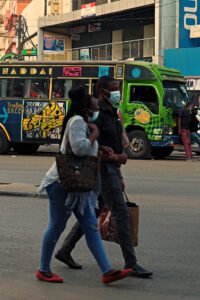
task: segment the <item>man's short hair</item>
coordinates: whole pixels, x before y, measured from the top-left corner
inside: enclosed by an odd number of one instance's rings
[[[109,76],[104,76],[100,77],[96,83],[96,92],[98,97],[102,89],[106,89],[108,88],[110,83],[116,81],[113,77]]]

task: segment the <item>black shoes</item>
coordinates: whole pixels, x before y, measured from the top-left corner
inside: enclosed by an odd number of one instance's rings
[[[131,276],[141,278],[148,278],[152,276],[153,274],[154,273],[143,268],[138,264],[136,262],[136,264],[132,266],[133,272],[129,275]]]
[[[67,256],[62,256],[58,251],[55,255],[55,258],[68,266],[73,269],[81,269],[82,267],[83,266],[79,264],[74,261],[71,255],[72,254],[65,255]]]

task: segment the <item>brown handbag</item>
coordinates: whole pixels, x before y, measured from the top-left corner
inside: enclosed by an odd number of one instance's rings
[[[56,161],[59,178],[61,184],[64,189],[69,192],[87,192],[93,190],[96,184],[98,176],[99,166],[99,161],[98,157],[94,156],[90,156],[78,157],[71,153],[64,153],[66,154],[58,153],[56,156]]]
[[[107,212],[102,212],[99,217],[98,220],[99,229],[101,236],[102,240],[118,243],[119,243],[119,238],[118,238],[116,226],[115,221],[111,214],[110,210],[105,211]],[[128,195],[124,194],[128,208],[130,217],[130,228],[131,238],[134,246],[136,247],[138,244],[138,240],[139,220],[139,206],[136,204],[129,201],[127,196]]]
[[[66,191],[71,192],[86,192],[90,191],[94,189],[97,182],[98,175],[99,169],[99,158],[95,156],[91,156],[87,155],[88,156],[79,157],[74,154],[72,150],[67,136],[69,128],[69,120],[68,123],[65,134],[64,133],[62,144],[66,142],[66,148],[65,153],[58,152],[56,156],[56,162],[58,173],[59,179],[62,186]]]

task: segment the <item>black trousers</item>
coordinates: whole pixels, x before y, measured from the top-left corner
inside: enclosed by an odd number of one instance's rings
[[[136,257],[130,234],[129,221],[129,214],[128,210],[123,194],[121,187],[121,180],[119,171],[119,167],[113,163],[102,163],[101,168],[101,196],[106,205],[111,211],[112,215],[115,219],[119,240],[120,245],[125,262],[125,267],[132,267],[136,262]],[[81,228],[78,223],[76,223],[64,241],[59,251],[64,255],[71,252],[80,238],[83,236],[83,232]],[[101,200],[100,198],[100,204],[102,204]]]

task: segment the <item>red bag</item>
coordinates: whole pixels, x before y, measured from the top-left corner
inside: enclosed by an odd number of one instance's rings
[[[115,222],[113,218],[112,219],[110,210],[105,211],[107,212],[102,212],[99,217],[98,220],[99,229],[101,236],[102,240],[114,242],[119,243]]]

